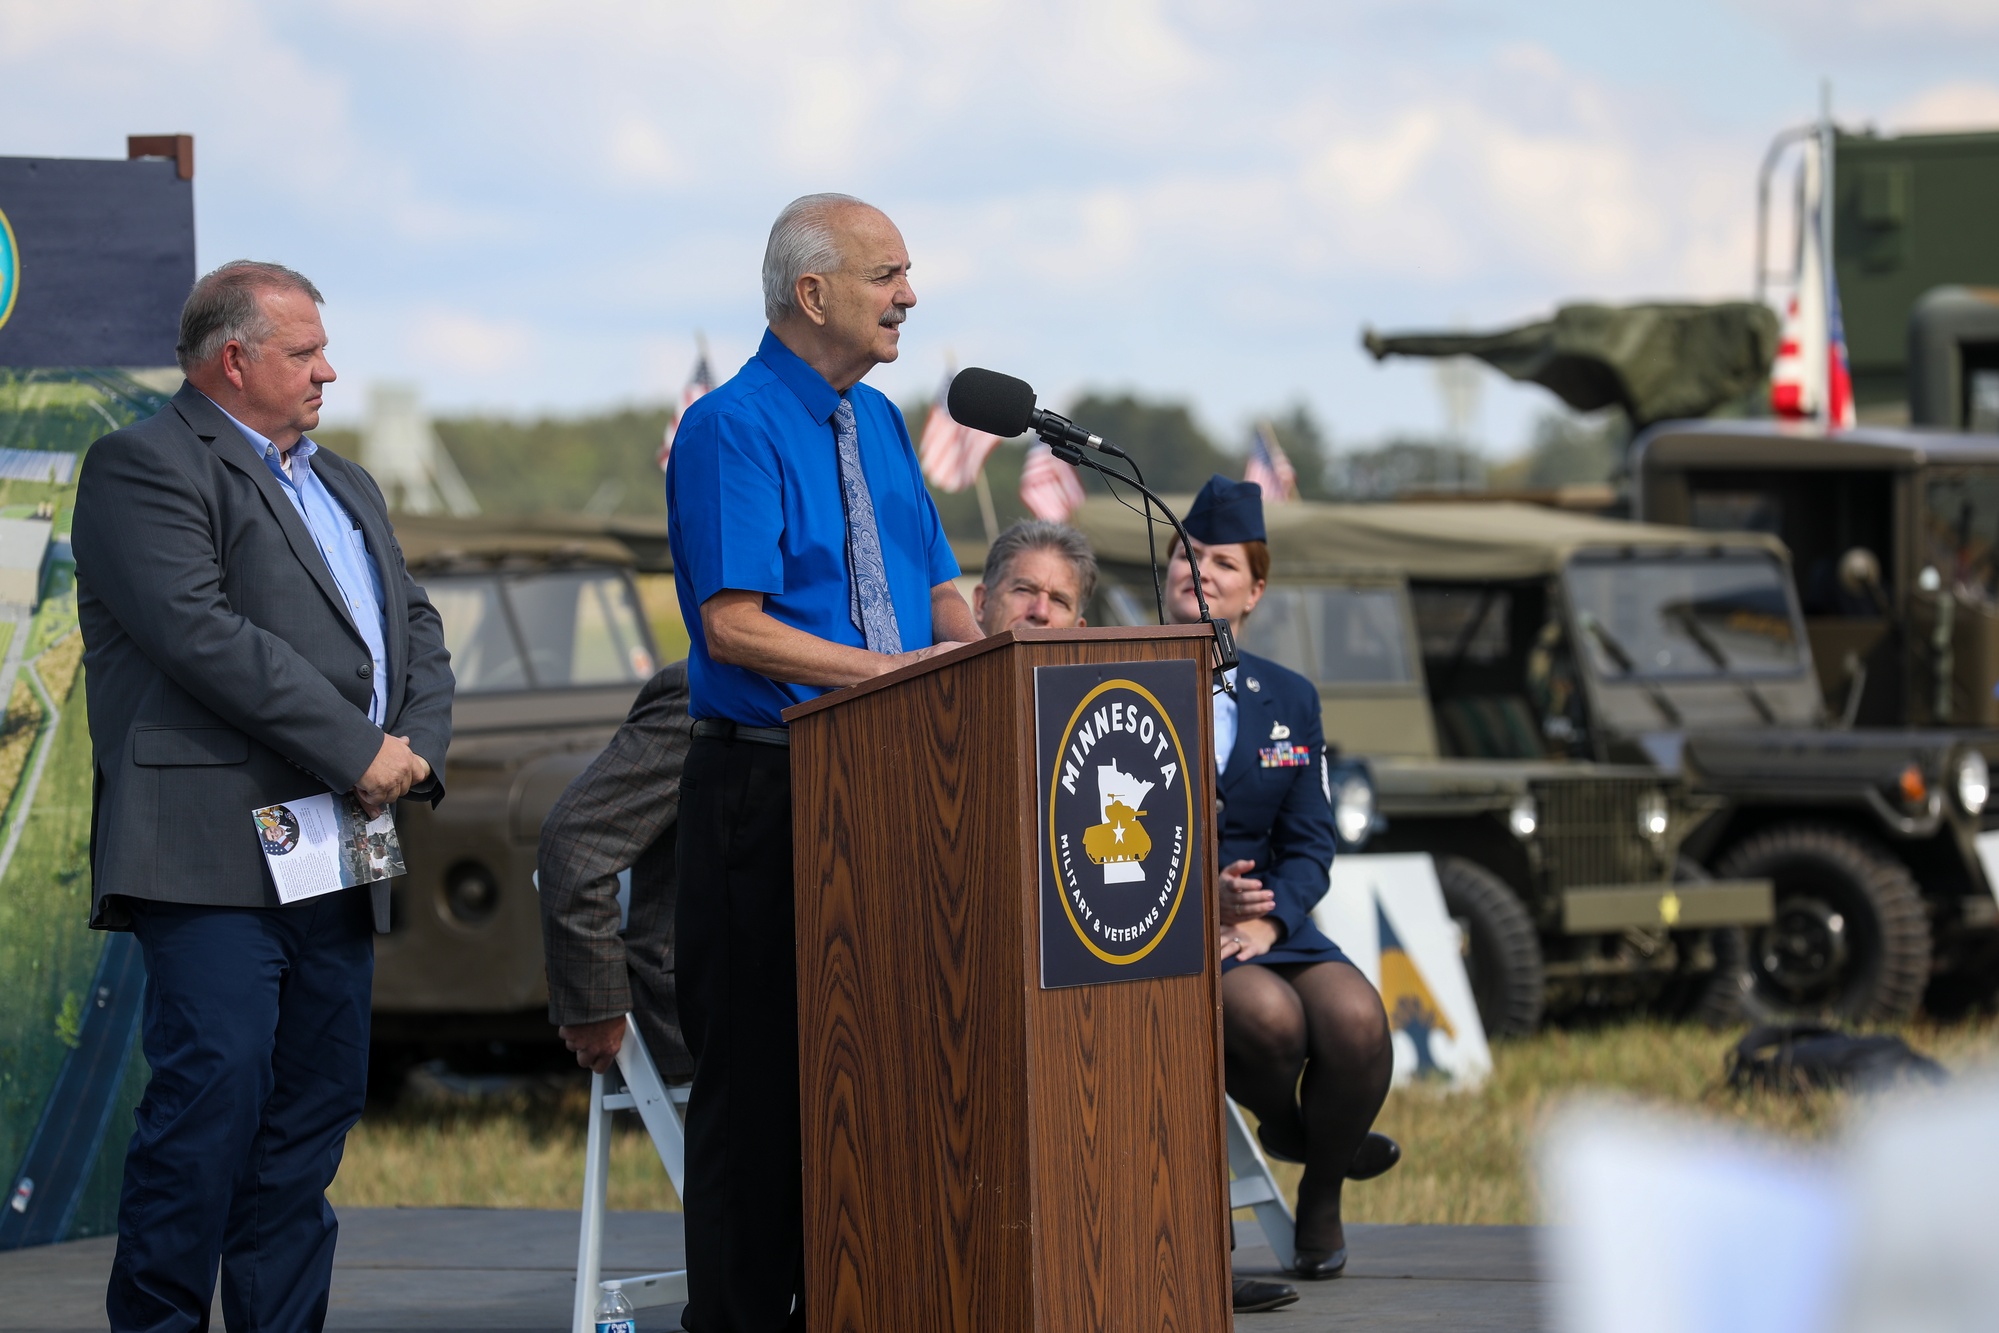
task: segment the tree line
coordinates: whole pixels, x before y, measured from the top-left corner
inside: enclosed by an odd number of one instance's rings
[[[435,428],[484,511],[490,514],[589,512],[610,516],[664,516],[664,493],[656,456],[673,408],[659,407],[525,421],[491,416],[441,417]],[[1397,436],[1362,447],[1338,449],[1307,405],[1298,403],[1265,417],[1296,472],[1301,497],[1318,500],[1371,500],[1434,489],[1533,489],[1612,479],[1621,462],[1626,431],[1620,418],[1550,411],[1541,418],[1525,454],[1498,464],[1460,443],[1419,436]],[[1240,478],[1248,455],[1250,425],[1225,442],[1202,424],[1187,403],[1098,390],[1074,400],[1067,413],[1140,458],[1149,485],[1163,493],[1190,494],[1215,473]],[[1027,441],[1002,443],[985,468],[1000,525],[1027,516],[1017,494]],[[985,535],[975,491],[935,496],[948,533],[959,540],[979,540]],[[343,454],[359,455],[360,437],[355,430],[316,431],[318,442]],[[921,401],[903,405],[913,438],[919,437],[931,404]],[[1085,471],[1085,490],[1101,492],[1101,480]]]

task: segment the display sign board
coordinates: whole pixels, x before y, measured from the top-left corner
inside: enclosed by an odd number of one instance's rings
[[[1431,856],[1422,854],[1340,854],[1332,867],[1328,892],[1311,914],[1315,924],[1339,946],[1378,989],[1389,1017],[1394,1056],[1393,1083],[1422,1079],[1467,1087],[1478,1086],[1491,1071],[1491,1056],[1464,965],[1459,928],[1447,911]]]
[[[1211,915],[1205,905],[1202,866],[1209,855],[1202,791],[1201,708],[1207,704],[1196,662],[1160,661],[1035,668],[1038,750],[1041,976],[1044,989],[1200,973],[1214,942]]]
[[[180,310],[196,276],[192,182],[181,178],[172,160],[144,159],[131,161],[0,157],[0,367],[28,368],[82,366],[155,367],[173,365]]]

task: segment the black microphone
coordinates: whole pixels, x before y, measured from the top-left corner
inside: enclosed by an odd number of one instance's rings
[[[1123,459],[1137,473],[1137,463],[1125,452],[1060,415],[1035,408],[1036,394],[1025,381],[984,368],[968,367],[955,374],[947,394],[947,409],[956,423],[1007,439],[1033,430],[1057,458],[1076,466],[1090,466],[1108,479],[1134,486],[1151,505],[1156,505],[1177,532],[1194,574],[1193,587],[1202,622],[1209,624],[1215,636],[1215,676],[1224,692],[1235,693],[1225,674],[1239,663],[1229,620],[1212,616],[1206,603],[1193,546],[1178,516],[1139,477],[1120,474],[1082,455],[1085,447]],[[1153,562],[1156,597],[1159,579],[1156,557]],[[1152,539],[1148,512],[1148,546]]]
[[[1032,431],[1052,445],[1058,441],[1103,452],[1129,460],[1125,452],[1059,414],[1037,409],[1035,391],[1023,380],[983,368],[967,367],[954,376],[946,399],[951,418],[962,425],[1007,439]]]

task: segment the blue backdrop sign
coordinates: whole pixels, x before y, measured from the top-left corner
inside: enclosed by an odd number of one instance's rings
[[[0,158],[0,367],[161,367],[173,365],[179,310],[196,275],[192,181],[180,179],[174,161]]]

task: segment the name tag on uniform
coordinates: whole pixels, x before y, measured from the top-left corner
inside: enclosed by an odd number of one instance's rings
[[[1284,768],[1309,766],[1312,761],[1311,747],[1297,745],[1287,740],[1258,750],[1261,768]]]

